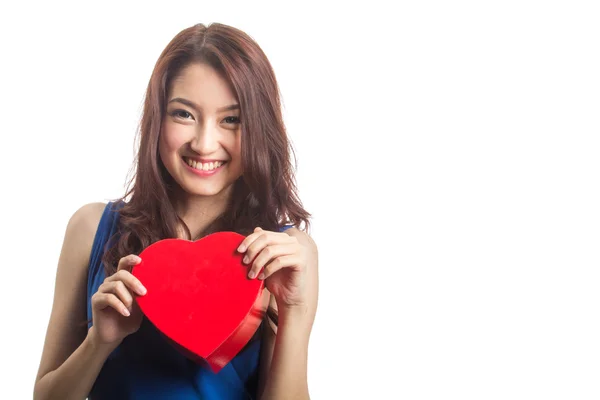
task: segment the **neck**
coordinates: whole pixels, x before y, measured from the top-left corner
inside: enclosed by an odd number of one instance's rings
[[[232,189],[231,187],[216,195],[210,196],[203,196],[191,195],[180,190],[174,195],[173,204],[176,212],[186,224],[190,231],[191,237],[187,238],[183,227],[180,227],[178,237],[195,240],[202,236],[208,227],[213,222],[226,211]]]

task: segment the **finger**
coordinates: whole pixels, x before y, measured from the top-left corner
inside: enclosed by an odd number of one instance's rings
[[[129,255],[120,259],[118,265],[117,269],[118,271],[124,269],[129,271],[133,268],[132,267],[138,264],[142,261],[140,257],[136,255],[132,254]]]
[[[104,293],[111,293],[115,294],[124,305],[131,311],[133,304],[133,297],[128,289],[122,281],[110,281],[104,283],[100,286],[98,290]]]
[[[252,279],[259,274],[260,270],[271,261],[278,257],[286,255],[290,255],[295,253],[297,249],[293,244],[278,244],[267,246],[258,254],[253,263],[248,275]]]
[[[290,236],[284,233],[280,233],[265,231],[263,231],[263,234],[259,236],[250,244],[246,250],[246,254],[243,260],[244,263],[249,264],[265,247],[269,245],[284,244],[288,244],[293,243]]]
[[[126,317],[130,316],[130,312],[125,306],[114,294],[110,293],[97,293],[92,297],[95,299],[95,303],[96,309],[101,310],[110,307]]]
[[[264,268],[262,272],[258,277],[258,279],[262,280],[266,279],[278,271],[284,268],[292,267],[298,265],[300,261],[300,256],[293,254],[295,255],[287,255],[276,258]]]
[[[139,295],[146,295],[147,291],[140,281],[127,270],[121,269],[104,281],[122,281],[128,288],[134,292]]]
[[[237,251],[241,253],[245,252],[248,247],[252,243],[260,236],[265,232],[262,228],[258,227],[256,227],[253,233],[247,236],[238,247]]]

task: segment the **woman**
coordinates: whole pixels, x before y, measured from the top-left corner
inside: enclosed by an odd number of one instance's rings
[[[223,24],[197,25],[180,32],[168,45],[156,63],[146,94],[135,175],[129,190],[120,201],[85,205],[74,214],[68,224],[58,266],[54,302],[34,391],[34,399],[111,399],[308,399],[307,381],[307,347],[316,310],[318,286],[316,246],[307,234],[310,218],[297,197],[288,142],[281,113],[278,86],[271,66],[261,49],[247,34]],[[148,291],[129,271],[142,260],[136,255],[156,240],[175,237],[194,241],[214,231],[236,231],[246,236],[238,251],[245,253],[244,261],[248,266],[248,279],[263,279],[271,296],[270,308],[256,336],[227,366],[215,375],[208,367],[193,362],[174,349],[143,316],[134,300]]]

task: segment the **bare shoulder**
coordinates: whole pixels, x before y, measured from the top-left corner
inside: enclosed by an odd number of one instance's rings
[[[71,217],[69,221],[69,227],[79,231],[79,233],[89,233],[89,231],[94,231],[94,234],[106,206],[105,203],[98,202],[86,204],[79,208]]]
[[[311,236],[307,233],[294,227],[293,227],[286,230],[285,231],[287,234],[298,239],[299,242],[307,246],[307,247],[317,253],[317,246],[315,242]]]
[[[89,257],[98,226],[106,205],[105,203],[98,202],[84,205],[74,212],[68,223],[65,238],[65,245],[73,249],[77,253],[76,257],[85,259],[86,255]]]

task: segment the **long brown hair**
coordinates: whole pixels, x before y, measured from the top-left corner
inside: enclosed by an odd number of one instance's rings
[[[177,237],[178,227],[183,227],[190,240],[190,230],[177,214],[171,201],[175,182],[169,175],[158,154],[158,145],[162,122],[166,111],[167,97],[171,83],[184,67],[195,62],[206,63],[222,74],[231,83],[240,105],[241,122],[243,175],[235,182],[231,199],[225,212],[211,224],[205,234],[226,229],[248,235],[257,225],[267,230],[276,230],[285,224],[291,224],[305,231],[309,229],[310,214],[304,209],[298,196],[292,161],[294,154],[288,138],[282,116],[279,88],[271,65],[263,51],[252,38],[240,30],[223,24],[215,23],[207,25],[198,24],[183,30],[166,46],[156,63],[147,88],[138,134],[139,145],[132,174],[125,195],[118,200],[124,203],[120,209],[119,230],[108,244],[102,260],[108,276],[115,272],[119,258],[129,254],[139,254],[144,248],[161,239]]]

